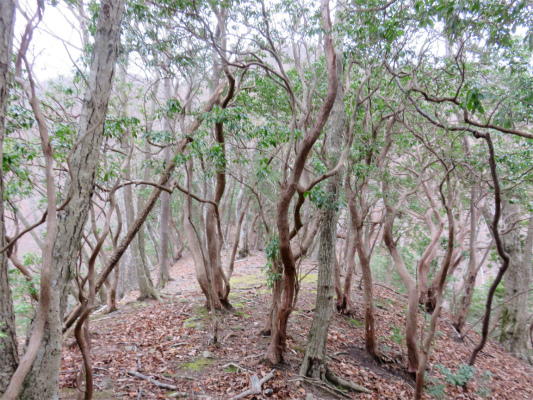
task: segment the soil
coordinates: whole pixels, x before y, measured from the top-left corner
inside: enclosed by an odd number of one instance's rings
[[[308,393],[313,393],[316,399],[324,400],[338,398],[301,380],[297,373],[304,353],[316,295],[316,262],[308,261],[302,263],[300,297],[289,322],[289,341],[283,365],[274,367],[266,364],[263,359],[270,338],[257,335],[266,322],[270,293],[262,267],[266,262],[263,252],[253,252],[250,257],[236,262],[230,297],[233,310],[217,312],[219,330],[217,346],[213,345],[212,317],[205,307],[206,302],[196,281],[192,258],[186,253],[170,270],[173,279],[165,289],[163,302],[137,302],[135,291],[122,300],[118,311],[110,314],[97,314],[91,317],[90,327],[92,334],[92,364],[95,370],[95,399],[166,399],[179,394],[188,399],[227,399],[250,388],[250,377],[255,375],[260,379],[275,369],[274,377],[263,385],[261,394],[245,399],[305,399]],[[394,288],[375,287],[376,323],[379,346],[384,362],[380,364],[367,355],[364,349],[364,322],[361,291],[353,284],[354,313],[348,317],[334,313],[329,330],[328,349],[331,359],[329,367],[344,379],[350,380],[371,390],[372,394],[349,393],[353,399],[411,399],[413,395],[413,379],[405,370],[407,360],[403,335],[405,320],[405,298]],[[532,368],[509,355],[497,343],[489,341],[485,350],[478,358],[475,374],[465,389],[446,384],[441,365],[454,373],[466,362],[479,337],[475,332],[469,334],[471,341],[455,343],[453,329],[448,322],[449,317],[445,312],[440,321],[429,363],[430,390],[449,399],[533,399]],[[60,379],[62,399],[76,399],[76,375],[81,363],[80,351],[72,344],[72,334],[65,337]],[[161,388],[148,381],[128,374],[132,369],[175,388],[171,390]],[[430,322],[423,315],[419,320],[419,332]],[[436,398],[427,394],[426,399]]]

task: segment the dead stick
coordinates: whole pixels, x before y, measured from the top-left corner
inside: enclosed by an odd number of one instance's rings
[[[136,377],[147,380],[153,384],[161,388],[171,390],[177,390],[177,387],[175,386],[163,383],[151,378],[136,371],[131,370],[127,372],[130,375],[136,376]]]
[[[252,394],[257,394],[261,392],[261,389],[262,385],[273,377],[276,370],[273,370],[263,378],[257,382],[259,383],[257,384],[253,384],[255,383],[253,377],[258,378],[254,375],[251,379],[252,383],[252,388],[247,390],[242,393],[231,398],[228,400],[237,400],[245,397]]]

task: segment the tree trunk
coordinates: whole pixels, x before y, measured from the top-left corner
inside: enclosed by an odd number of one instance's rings
[[[363,294],[365,314],[365,346],[369,354],[376,358],[378,357],[377,341],[376,338],[374,313],[373,284],[372,274],[370,264],[369,238],[363,239],[362,235],[363,221],[360,217],[355,209],[356,208],[354,196],[346,196],[351,198],[350,203],[350,211],[352,215],[354,230],[354,243],[358,256],[360,262],[364,287],[363,288]],[[362,198],[365,195],[361,194]]]
[[[159,273],[157,287],[160,289],[164,288],[170,279],[168,254],[169,234],[170,201],[170,194],[166,191],[161,194],[160,230],[160,240],[159,263]],[[169,74],[168,65],[167,63],[166,71],[167,75],[164,79],[164,89],[165,101],[171,100],[171,93],[172,79]],[[172,123],[169,116],[165,116],[164,128],[171,142]],[[164,148],[164,157],[165,165],[168,165],[170,161],[170,145]]]
[[[136,237],[137,239],[139,252],[141,263],[137,267],[137,275],[140,292],[139,300],[146,299],[159,299],[159,295],[154,286],[151,275],[148,258],[146,253],[145,242],[145,223],[140,226]],[[154,95],[150,103],[150,113],[146,128],[149,133],[152,129],[157,105],[155,97],[159,87],[159,72],[156,68],[156,80],[153,91]],[[143,170],[143,181],[150,181],[150,154],[151,150],[149,142],[146,140],[145,142]],[[137,207],[138,213],[145,208],[145,199],[141,192],[146,186],[140,186],[137,201]]]
[[[529,220],[527,236],[523,247],[520,232],[520,209],[518,205],[506,202],[503,211],[505,227],[511,230],[502,237],[505,250],[510,255],[510,263],[507,273],[504,277],[505,290],[502,308],[501,327],[501,334],[499,339],[509,351],[519,358],[526,361],[532,360],[528,350],[527,326],[528,312],[528,302],[532,273],[531,268],[533,240],[533,215]]]
[[[318,279],[317,286],[316,307],[313,316],[312,324],[309,332],[305,355],[300,368],[300,375],[314,378],[322,380],[326,380],[327,365],[326,355],[327,351],[327,339],[330,321],[333,309],[334,283],[334,276],[336,259],[335,250],[337,217],[337,213],[334,207],[335,202],[334,198],[338,197],[337,186],[338,181],[337,176],[331,178],[328,187],[332,206],[325,211],[321,224],[319,256],[318,265]]]
[[[419,353],[417,335],[418,324],[417,323],[418,301],[418,293],[415,280],[409,273],[399,250],[393,238],[393,230],[394,220],[396,216],[396,209],[386,201],[386,212],[383,233],[383,238],[396,267],[397,271],[405,285],[407,290],[408,300],[406,320],[406,331],[405,335],[408,354],[408,371],[412,373],[416,373],[419,366]],[[387,182],[383,179],[382,184],[384,198],[390,198],[390,190]]]
[[[124,0],[102,0],[96,30],[91,68],[88,79],[89,83],[82,108],[77,137],[81,139],[71,158],[71,175],[73,179],[68,186],[71,199],[64,209],[58,212],[58,222],[52,262],[51,299],[48,322],[37,358],[24,382],[20,398],[26,400],[42,398],[51,399],[58,399],[59,366],[61,357],[62,341],[62,325],[68,293],[68,285],[71,274],[71,269],[75,263],[94,188],[103,137],[104,123],[115,70],[119,42],[120,24],[124,8]]]
[[[184,212],[184,219],[185,231],[190,251],[194,262],[197,280],[208,302],[211,295],[214,307],[218,309],[222,308],[222,304],[220,300],[219,296],[215,295],[216,292],[209,286],[206,268],[208,268],[209,262],[208,258],[209,256],[208,252],[203,248],[199,230],[191,223],[192,215],[192,211],[189,204],[189,201],[185,201]],[[187,172],[186,179],[191,181],[192,177],[193,160],[191,158],[187,163]],[[214,283],[214,279],[211,278],[212,284]],[[186,187],[190,186],[188,183]]]
[[[247,209],[244,210],[244,219],[242,223],[242,226],[239,232],[240,240],[239,239],[240,248],[238,254],[239,258],[244,258],[248,257],[250,253],[249,240],[249,213]]]
[[[150,278],[139,248],[139,242],[140,233],[138,232],[136,238],[130,243],[130,251],[131,257],[128,264],[126,265],[126,269],[130,269],[135,271],[136,281],[139,287],[140,294],[139,295],[138,300],[152,299],[159,299],[159,296],[156,291]],[[136,218],[134,210],[133,201],[132,185],[128,185],[124,187],[124,200],[126,208],[126,214],[127,230],[133,225]],[[131,168],[130,163],[128,163],[125,172],[125,179],[131,179]],[[142,202],[140,205],[143,206]]]
[[[8,271],[8,252],[2,252],[0,256],[0,378],[0,395],[3,394],[9,383],[10,378],[18,366],[18,358],[13,301],[11,295]],[[3,157],[3,145],[5,134],[6,106],[9,95],[9,87],[11,80],[11,63],[14,25],[15,19],[15,2],[11,0],[0,0],[0,126],[0,161]],[[4,170],[0,164],[0,247],[2,248],[6,245],[4,215]]]
[[[464,282],[463,287],[463,293],[459,301],[459,305],[454,319],[453,324],[457,331],[461,333],[467,319],[470,306],[474,292],[476,279],[478,271],[477,259],[476,255],[477,251],[476,244],[477,246],[477,223],[478,219],[476,215],[477,211],[478,211],[475,205],[476,198],[475,197],[476,192],[473,186],[471,195],[470,212],[470,222],[469,257],[469,261],[466,273],[463,277]]]
[[[171,209],[169,221],[170,227],[169,226],[170,232],[170,238],[172,242],[173,248],[173,253],[172,262],[174,263],[181,259],[184,248],[183,243],[179,234],[179,230],[174,219],[172,213]]]
[[[328,119],[335,100],[338,86],[336,66],[336,54],[330,34],[331,24],[329,14],[329,4],[326,0],[322,0],[321,5],[322,24],[325,30],[324,38],[325,50],[328,72],[328,86],[327,93],[315,119],[315,123],[305,136],[301,142],[289,177],[282,182],[280,196],[277,208],[277,223],[279,239],[279,253],[284,272],[282,302],[278,314],[277,321],[272,327],[271,340],[265,356],[270,363],[277,364],[283,360],[283,352],[285,347],[287,334],[287,323],[292,310],[294,298],[296,278],[296,265],[290,242],[291,238],[291,231],[289,223],[289,208],[298,187],[307,158],[324,127]],[[303,197],[303,192],[298,194]]]
[[[325,381],[327,373],[327,339],[330,321],[334,306],[335,272],[338,264],[336,254],[339,188],[342,180],[342,169],[329,179],[326,190],[328,201],[321,221],[320,240],[318,262],[318,272],[316,304],[311,327],[309,332],[305,355],[300,368],[300,375]],[[342,141],[346,123],[346,114],[342,84],[343,58],[342,40],[336,40],[336,71],[338,86],[335,100],[329,117],[327,138],[328,152],[328,168],[332,169],[338,164],[341,153]],[[344,9],[344,4],[339,0],[337,4],[336,22],[338,23],[341,13]]]

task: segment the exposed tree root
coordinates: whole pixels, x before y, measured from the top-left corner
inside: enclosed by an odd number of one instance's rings
[[[350,381],[345,380],[339,377],[335,374],[327,367],[326,368],[326,376],[327,380],[336,385],[340,385],[341,386],[357,392],[367,393],[371,394],[373,392],[368,389],[362,386],[356,384]]]

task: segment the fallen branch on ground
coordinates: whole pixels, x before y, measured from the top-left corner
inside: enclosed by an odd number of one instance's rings
[[[163,383],[151,378],[136,371],[131,370],[127,372],[129,373],[127,374],[132,375],[142,379],[147,380],[153,384],[161,388],[169,390],[177,390],[177,387],[175,386]]]
[[[261,392],[262,385],[273,377],[276,370],[272,370],[272,371],[260,380],[258,379],[257,375],[254,375],[250,377],[251,385],[251,389],[249,389],[245,391],[238,395],[234,396],[228,400],[235,400],[240,399],[252,394],[260,394]]]
[[[235,363],[231,362],[227,364],[226,364],[221,367],[221,369],[223,369],[231,367],[235,368],[235,369],[247,372],[251,372],[249,370]]]

